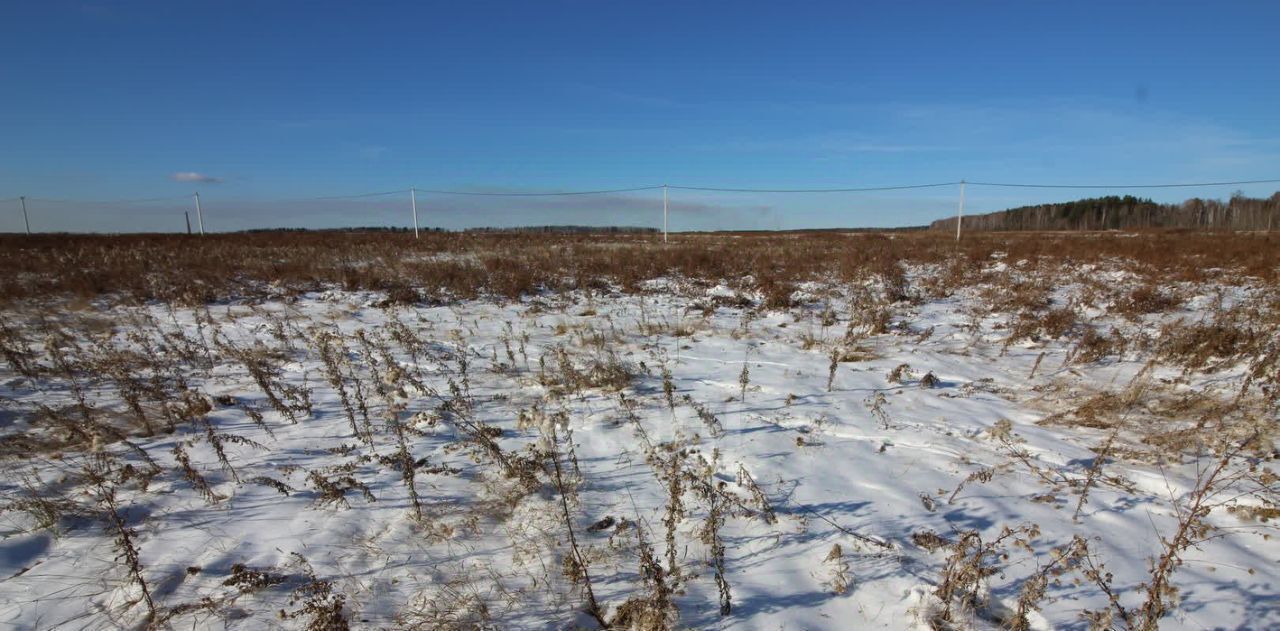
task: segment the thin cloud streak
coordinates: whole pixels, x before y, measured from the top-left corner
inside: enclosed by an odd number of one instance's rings
[[[196,172],[175,172],[168,177],[172,182],[188,183],[219,184],[223,182],[223,179]]]

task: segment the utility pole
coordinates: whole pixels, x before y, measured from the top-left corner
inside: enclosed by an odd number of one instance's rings
[[[202,212],[199,193],[197,191],[194,195],[195,205],[197,213],[199,232],[202,237],[205,233],[204,229]]]
[[[959,242],[961,237],[961,229],[963,217],[965,193],[965,180],[962,179],[959,184],[959,201],[957,218],[956,241]]]
[[[418,216],[416,206],[416,187],[411,187],[411,200],[414,231],[415,239],[419,238]]]
[[[25,203],[25,196],[20,196],[20,200],[24,219],[24,223],[26,231],[27,236],[31,236],[31,233],[27,211]]]
[[[663,186],[663,240],[664,244],[668,242],[668,187],[665,183]]]

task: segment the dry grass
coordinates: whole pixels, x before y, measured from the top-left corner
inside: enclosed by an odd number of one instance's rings
[[[1128,322],[1169,314],[1188,300],[1173,284],[1205,281],[1214,268],[1276,288],[1275,236],[1238,234],[972,235],[959,244],[938,234],[679,235],[670,247],[636,235],[429,234],[419,242],[395,235],[291,234],[1,238],[0,357],[15,383],[65,395],[60,404],[18,403],[38,433],[4,436],[0,452],[9,457],[100,452],[108,445],[135,456],[139,466],[87,470],[98,509],[122,553],[121,571],[142,591],[151,620],[189,610],[152,601],[133,526],[115,492],[121,484],[145,494],[154,476],[220,507],[232,503],[218,491],[232,484],[265,486],[284,496],[308,493],[317,509],[352,509],[377,500],[365,466],[394,470],[423,539],[443,542],[544,500],[559,544],[530,554],[554,553],[560,562],[541,587],[567,589],[602,628],[668,629],[680,618],[674,599],[700,574],[723,617],[733,615],[734,520],[759,519],[762,527],[782,532],[797,517],[741,464],[726,477],[718,450],[698,446],[727,434],[716,409],[679,392],[665,356],[648,355],[649,365],[617,352],[618,323],[600,315],[593,302],[613,292],[645,293],[647,280],[662,277],[707,284],[733,280],[735,293],[662,319],[643,314],[638,333],[682,339],[709,331],[708,315],[725,306],[742,310],[743,332],[763,309],[790,309],[806,332],[799,344],[816,349],[813,370],[825,371],[828,392],[838,391],[841,364],[877,359],[871,336],[892,335],[921,344],[934,333],[903,324],[923,300],[971,291],[974,322],[997,315],[1004,344],[1067,339],[1076,366],[1137,352],[1190,373],[1245,365],[1254,389],[1226,399],[1148,381],[1059,401],[1044,423],[1106,432],[1086,473],[1066,473],[1041,466],[1017,441],[1007,420],[989,431],[1007,460],[969,472],[946,501],[954,504],[968,485],[996,484],[1004,474],[1029,472],[1054,495],[1075,492],[1078,519],[1095,487],[1129,488],[1106,464],[1113,459],[1210,458],[1214,463],[1179,514],[1179,530],[1153,561],[1150,583],[1132,611],[1113,598],[1111,616],[1134,628],[1148,629],[1172,607],[1179,556],[1211,534],[1202,511],[1223,507],[1251,520],[1275,519],[1275,503],[1238,507],[1216,502],[1215,494],[1238,483],[1256,483],[1261,497],[1274,497],[1275,480],[1246,467],[1273,455],[1244,451],[1275,442],[1280,311],[1273,292],[1215,306],[1202,322],[1167,321],[1154,339],[1139,339],[1089,321],[1083,311],[1103,303]],[[272,316],[252,345],[228,339],[208,308],[193,308],[194,329],[127,307],[141,302],[203,306],[233,299],[250,303],[332,288],[380,292],[373,305],[434,304],[473,298],[526,299],[531,314],[555,304],[561,291],[583,291],[589,303],[557,324],[555,345],[532,352],[527,336],[509,325],[500,343],[477,352],[462,321],[449,340],[393,317],[385,328],[340,336],[323,323]],[[666,500],[645,518],[598,520],[585,512],[577,490],[587,484],[577,460],[567,406],[590,395],[618,404],[620,418],[629,423]],[[236,450],[266,448],[216,427],[210,416],[240,414],[257,425],[311,422],[313,386],[333,400],[354,441],[328,448],[345,463],[271,477],[237,473]],[[947,552],[935,595],[942,606],[931,622],[947,628],[978,614],[994,617],[983,588],[1016,548],[1030,552],[1039,529],[1029,524],[984,539],[979,531],[917,532],[910,538],[926,552]],[[223,585],[245,594],[295,580],[288,617],[317,628],[347,628],[347,594],[299,557],[294,578],[237,564]],[[486,497],[472,506],[433,512],[431,475],[459,475],[461,470],[411,454],[421,424],[455,431],[443,454],[466,453],[477,469],[469,474]],[[1112,589],[1082,543],[1074,542],[1022,583],[1017,608],[999,624],[1023,630],[1056,577],[1075,570],[1111,597]],[[517,449],[476,410],[492,392],[477,393],[480,376],[540,388],[545,397],[519,413],[518,430],[537,429],[540,438]],[[446,588],[405,611],[405,627],[472,628],[491,624],[488,596]],[[32,476],[2,508],[26,515],[35,527],[56,530],[64,517],[89,512],[67,491]],[[1135,279],[1119,294],[1085,280],[1082,295],[1063,302],[1055,293],[1084,263],[1125,267]],[[640,405],[697,418],[700,433],[653,445],[641,421]],[[820,562],[825,589],[839,596],[855,590],[851,551],[835,543]],[[251,379],[261,406],[236,395],[211,396],[198,388],[219,369],[228,367]],[[624,565],[638,569],[631,590],[612,608],[594,593],[609,570]],[[902,363],[885,375],[889,383],[948,388],[932,371]],[[826,297],[801,300],[801,284],[818,279],[848,299],[849,313],[834,311]],[[733,402],[755,401],[750,351],[744,351]],[[894,429],[884,392],[866,397],[867,414],[885,430]],[[180,432],[156,460],[130,440]],[[291,381],[284,366],[310,356],[322,369]],[[449,389],[428,387],[420,363],[436,364]],[[683,556],[691,543],[704,549],[700,567]],[[216,465],[192,458],[201,444],[217,457]],[[587,539],[612,528],[608,547]],[[933,495],[920,494],[927,511],[938,509]],[[99,311],[133,314],[114,320],[96,316]],[[111,345],[112,334],[129,342],[128,350]]]
[[[932,232],[885,234],[808,233],[686,234],[661,247],[651,235],[534,235],[514,233],[431,233],[416,241],[409,236],[330,233],[267,233],[206,236],[146,235],[103,236],[49,235],[0,237],[0,264],[7,272],[0,280],[0,302],[74,296],[82,301],[106,298],[123,302],[166,301],[193,305],[233,298],[285,297],[328,288],[382,291],[390,303],[454,300],[488,295],[512,298],[552,290],[616,287],[637,292],[642,281],[662,276],[711,279],[754,278],[767,308],[791,307],[796,283],[826,276],[852,282],[875,276],[889,303],[918,296],[903,272],[902,263],[943,265],[946,271],[919,289],[938,296],[982,280],[982,266],[996,251],[1031,268],[1127,260],[1132,271],[1148,279],[1231,282],[1252,276],[1272,281],[1278,274],[1272,254],[1280,243],[1280,236],[1262,234],[1158,232],[1116,235],[1090,234],[971,234],[957,245],[950,237]],[[1044,283],[1021,280],[1003,293],[999,303],[1044,307]],[[1164,291],[1143,289],[1127,297],[1126,309],[1142,312],[1169,304]]]

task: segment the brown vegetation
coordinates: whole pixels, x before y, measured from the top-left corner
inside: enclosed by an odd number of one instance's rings
[[[480,519],[480,508],[441,508],[427,476],[459,476],[461,470],[413,452],[427,428],[449,428],[439,457],[465,452],[476,467],[464,476],[484,489],[478,506],[506,521],[521,503],[540,504],[567,545],[553,543],[561,575],[542,574],[543,589],[561,585],[602,628],[668,629],[680,619],[675,599],[698,578],[713,584],[718,615],[734,615],[735,528],[756,517],[772,532],[802,524],[769,479],[725,466],[715,442],[727,435],[716,406],[679,393],[665,355],[619,354],[614,321],[594,310],[600,293],[644,291],[643,281],[664,276],[703,286],[728,280],[743,293],[719,304],[742,310],[742,330],[759,310],[808,305],[823,334],[803,333],[802,348],[816,347],[813,369],[826,368],[826,391],[836,391],[842,364],[876,358],[867,336],[890,335],[923,343],[934,331],[913,329],[908,316],[925,300],[968,291],[975,337],[994,319],[1004,345],[1067,338],[1065,366],[1100,361],[1135,351],[1189,373],[1243,365],[1249,373],[1237,400],[1227,402],[1151,380],[1145,368],[1126,391],[1083,394],[1041,423],[1107,431],[1086,471],[1067,471],[1040,462],[1002,420],[988,429],[1002,460],[967,473],[947,499],[948,506],[1009,473],[1029,473],[1047,492],[1031,500],[1076,494],[1073,518],[1086,518],[1089,496],[1104,487],[1133,490],[1110,464],[1146,449],[1210,463],[1187,497],[1174,501],[1178,528],[1152,559],[1149,583],[1115,587],[1082,538],[1051,549],[1050,562],[1034,561],[1039,529],[1032,523],[986,535],[978,530],[918,531],[909,537],[927,553],[944,552],[930,623],[948,629],[978,615],[1023,630],[1059,577],[1075,573],[1109,597],[1110,607],[1089,620],[1151,630],[1176,604],[1175,572],[1185,552],[1218,533],[1206,518],[1214,508],[1274,519],[1277,478],[1256,464],[1273,459],[1280,303],[1266,290],[1209,306],[1200,322],[1167,318],[1154,335],[1128,337],[1086,315],[1097,308],[1131,323],[1170,315],[1189,299],[1174,286],[1183,280],[1275,288],[1277,236],[1256,234],[974,235],[959,243],[937,234],[682,235],[666,247],[647,235],[428,234],[420,241],[401,235],[269,233],[248,235],[0,238],[0,257],[9,273],[0,279],[0,362],[15,384],[61,395],[62,406],[39,399],[0,401],[30,419],[31,432],[0,437],[0,454],[17,457],[114,450],[115,456],[96,455],[83,472],[96,512],[33,473],[0,508],[26,514],[37,527],[54,530],[69,514],[97,514],[115,540],[123,576],[139,590],[150,620],[162,620],[214,603],[154,603],[128,499],[145,496],[152,477],[223,508],[245,484],[311,497],[311,510],[354,510],[400,491],[372,481],[379,469],[394,473],[416,527],[428,541],[446,540]],[[580,468],[566,403],[593,393],[617,405],[666,500],[634,520],[589,514],[578,494],[591,485]],[[556,324],[556,343],[534,351],[509,323],[499,343],[478,351],[461,330],[445,335],[401,320],[397,304],[528,298],[567,290],[586,292],[588,324]],[[273,437],[268,422],[306,425],[325,411],[312,405],[312,388],[333,404],[344,442],[325,451],[350,460],[325,468],[280,467],[277,477],[237,473],[235,449],[269,449],[220,427],[211,416],[243,416]],[[215,301],[283,299],[325,289],[370,290],[388,324],[342,336],[322,320],[264,312],[260,337],[236,340],[204,305]],[[226,599],[294,582],[285,619],[304,619],[311,628],[348,628],[347,593],[297,556],[295,577],[233,564]],[[489,615],[485,598],[446,587],[404,612],[408,628],[462,628]],[[546,397],[519,412],[517,429],[538,431],[509,440],[478,406],[510,395],[481,388],[486,369],[516,387],[541,387]],[[999,615],[985,588],[1020,549],[1036,570],[1021,582],[1016,608]],[[837,596],[853,591],[858,549],[835,543],[821,560],[824,589]],[[655,445],[642,423],[640,405],[696,419],[698,433]],[[951,389],[922,359],[884,375],[889,384]],[[698,322],[652,320],[642,306],[638,333],[680,339],[702,333]],[[849,290],[847,329],[825,298],[800,299],[803,281]],[[764,398],[746,349],[731,404]],[[244,376],[237,395],[201,391],[218,367]],[[867,416],[886,431],[895,428],[884,391],[866,397]],[[1081,274],[1086,263],[1121,270],[1133,277],[1115,288]],[[168,306],[171,323],[144,310],[115,307],[155,301]],[[1243,489],[1258,498],[1258,506],[1236,506],[1222,498]],[[179,434],[151,453],[129,441]],[[316,370],[291,379],[283,367],[307,359]],[[859,535],[814,512],[849,537],[888,549],[892,545]],[[428,385],[419,357],[438,367],[437,389]],[[173,304],[189,304],[192,324],[179,325]],[[1064,301],[1058,290],[1069,283],[1084,290]],[[926,511],[938,509],[933,493],[920,494]],[[820,450],[822,442],[799,436],[796,445]],[[1040,351],[1027,381],[1032,381],[1047,353]],[[608,599],[609,582],[629,586]]]
[[[135,303],[156,300],[193,304],[233,299],[287,298],[304,292],[333,289],[382,291],[388,303],[447,301],[486,296],[512,298],[565,289],[637,291],[642,281],[665,276],[705,279],[753,279],[771,308],[788,306],[795,283],[821,278],[852,280],[880,276],[888,301],[907,299],[908,286],[898,263],[943,265],[947,270],[923,289],[940,294],[977,281],[983,264],[999,251],[1010,261],[1027,261],[1030,266],[1072,266],[1125,259],[1137,275],[1152,279],[1233,281],[1245,274],[1270,279],[1277,274],[1274,256],[1280,235],[1262,234],[1153,232],[1121,235],[1075,234],[1044,235],[974,234],[957,243],[949,236],[931,232],[891,234],[844,233],[686,234],[663,246],[649,235],[534,235],[515,233],[427,233],[418,241],[407,235],[296,232],[191,236],[167,235],[49,235],[0,237],[0,301],[64,298]],[[1132,296],[1135,311],[1153,307],[1150,296]]]

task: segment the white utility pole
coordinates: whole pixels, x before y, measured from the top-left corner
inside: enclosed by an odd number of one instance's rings
[[[961,235],[961,229],[964,209],[965,189],[965,181],[961,180],[959,184],[959,200],[957,220],[956,241],[959,242]]]
[[[198,225],[200,235],[204,237],[205,231],[204,233],[203,218],[199,194],[197,191],[194,195],[195,205],[197,213]]]
[[[25,202],[25,196],[20,196],[21,205],[24,219],[24,223],[26,230],[27,237],[31,235],[28,216],[26,207]]]
[[[416,187],[411,187],[411,200],[414,231],[415,239],[419,238],[418,216],[416,206]]]
[[[668,242],[668,187],[665,183],[663,186],[663,240],[664,244]]]

